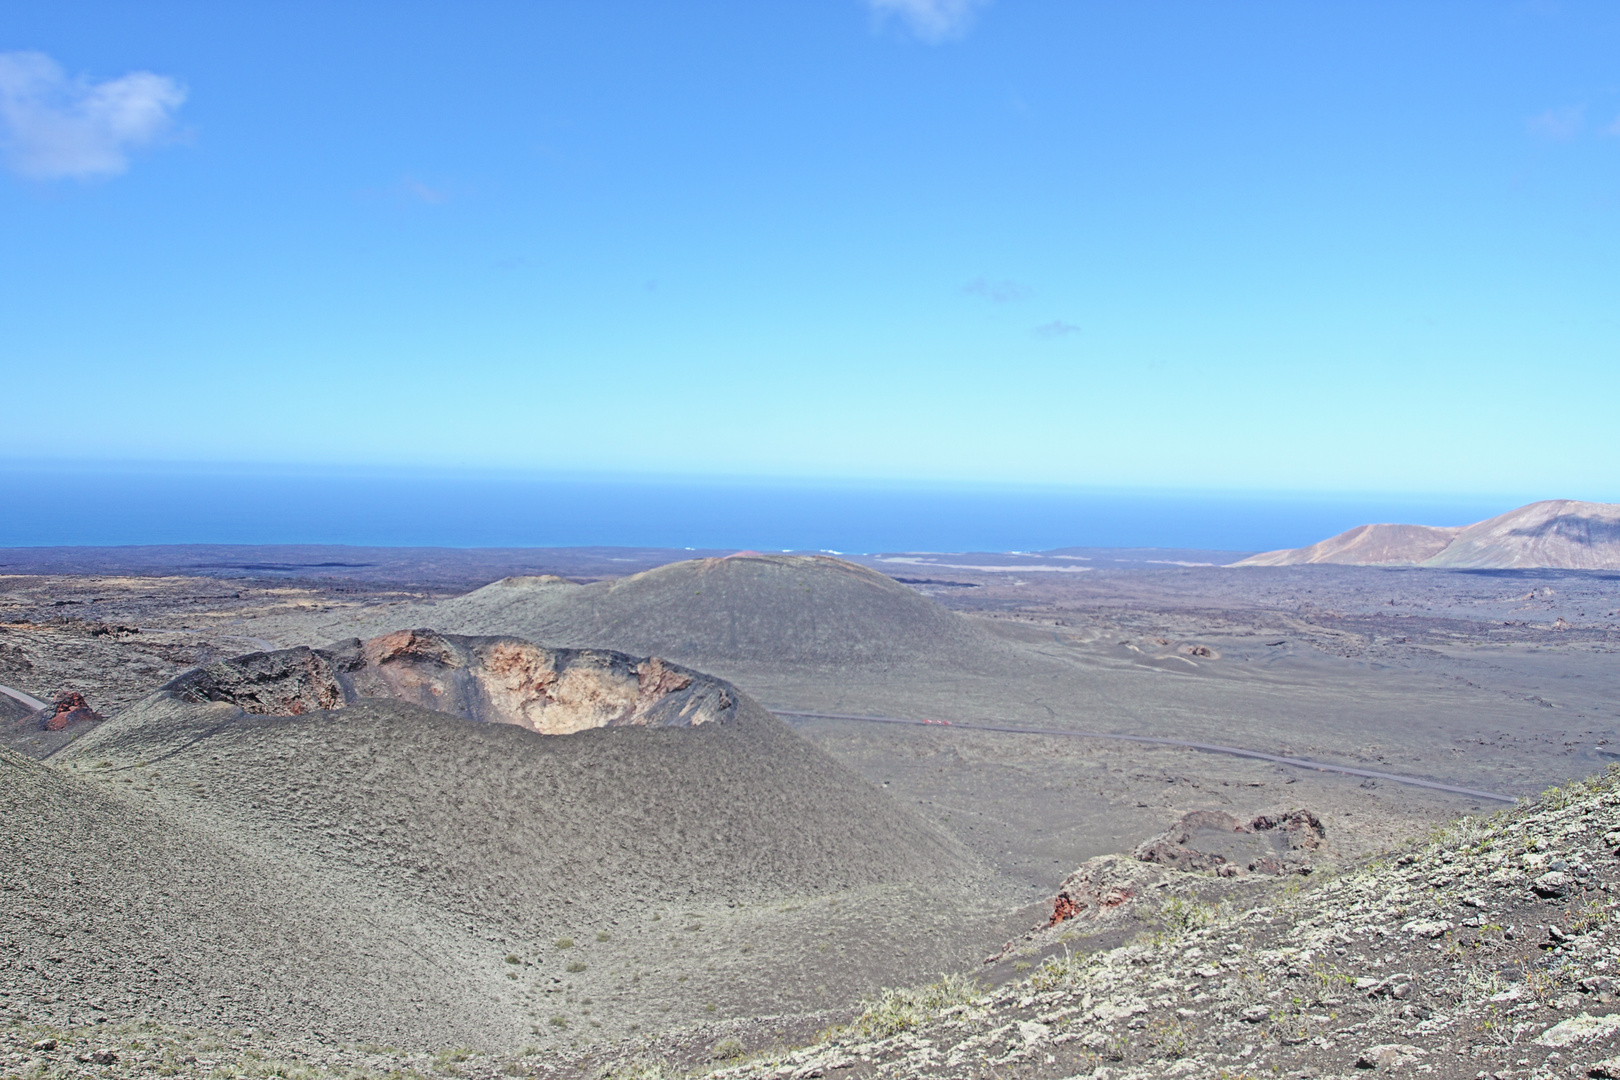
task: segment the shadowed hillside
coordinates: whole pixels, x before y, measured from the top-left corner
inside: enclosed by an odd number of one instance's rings
[[[1464,568],[1515,568],[1620,569],[1620,505],[1562,500],[1537,502],[1465,528],[1446,549],[1427,561],[1427,566]]]

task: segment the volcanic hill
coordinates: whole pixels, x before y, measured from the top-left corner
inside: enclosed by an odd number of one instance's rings
[[[0,752],[0,818],[20,826],[0,833],[0,998],[49,1005],[71,986],[74,1009],[182,1023],[256,1027],[289,1035],[496,1046],[568,1041],[579,1028],[619,1035],[707,1018],[812,1010],[965,960],[983,945],[983,901],[969,895],[985,876],[956,843],[805,741],[728,683],[662,661],[607,652],[543,649],[515,639],[463,638],[417,631],[328,648],[254,654],[190,672],[66,746],[46,764]]]
[[[1325,563],[1487,569],[1558,569],[1601,570],[1620,569],[1620,505],[1548,499],[1466,527],[1442,527],[1388,524],[1363,525],[1307,547],[1266,552],[1238,561],[1234,566],[1281,566]]]
[[[1620,569],[1620,505],[1566,500],[1551,500],[1534,503],[1465,528],[1445,550],[1425,561],[1427,566],[1462,568],[1503,568]]]
[[[744,554],[674,563],[619,579],[578,586],[555,577],[508,578],[435,607],[434,624],[449,630],[480,633],[510,633],[554,645],[597,647],[674,657],[686,663],[747,662],[794,665],[878,664],[910,660],[922,655],[961,657],[984,650],[989,638],[968,620],[875,570],[830,557]]]
[[[1372,524],[1358,526],[1338,535],[1303,548],[1265,552],[1240,560],[1234,566],[1271,566],[1317,564],[1386,565],[1414,565],[1441,553],[1461,531],[1461,527],[1441,527],[1394,524]]]

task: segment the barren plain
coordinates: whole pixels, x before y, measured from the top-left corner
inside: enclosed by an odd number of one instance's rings
[[[1481,816],[1620,757],[1620,574],[1589,571],[1480,571],[1349,566],[1225,567],[1242,553],[1066,551],[1030,555],[899,553],[842,559],[607,549],[462,553],[301,549],[0,551],[0,684],[48,703],[71,691],[108,720],[42,739],[26,704],[0,695],[8,756],[3,1008],[21,1023],[81,1031],[142,1020],[344,1059],[342,1047],[397,1045],[424,1072],[446,1046],[465,1045],[521,1071],[584,1072],[644,1059],[704,1070],[711,1055],[785,1053],[831,1022],[870,1014],[881,990],[945,975],[1016,988],[1046,956],[1112,947],[1161,925],[1150,891],[1203,903],[1257,903],[1282,879],[1229,862],[1236,877],[1177,871],[1155,882],[1113,877],[1117,859],[1188,821],[1250,822],[1306,811],[1322,830],[1292,881],[1324,881],[1464,815]],[[160,751],[128,741],[138,716],[167,716],[152,695],[180,674],[227,658],[410,630],[513,637],[550,648],[610,649],[712,675],[770,711],[670,754],[683,729],[541,735],[376,701],[300,716],[238,719],[197,741]],[[1338,773],[1167,741],[1172,739],[1341,767]],[[1005,1061],[1004,1074],[1057,1075],[1036,1055]],[[1079,914],[1028,938],[1072,892]],[[768,873],[727,850],[781,850]],[[783,763],[806,791],[773,812],[770,793],[789,789]],[[563,782],[578,769],[607,767],[604,783]],[[1129,1060],[1095,1047],[1089,1069]],[[180,872],[150,880],[152,852]],[[215,907],[237,914],[199,932]],[[815,1056],[826,1075],[857,1075]],[[1109,889],[1129,895],[1114,918]]]

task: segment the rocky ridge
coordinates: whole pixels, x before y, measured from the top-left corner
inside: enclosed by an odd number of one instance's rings
[[[1353,1076],[1408,1072],[1440,1077],[1620,1077],[1620,1018],[1615,995],[1620,943],[1612,922],[1620,879],[1620,772],[1548,792],[1541,801],[1487,818],[1466,818],[1419,848],[1308,884],[1298,877],[1254,907],[1165,900],[1158,929],[1122,947],[1097,953],[1049,956],[1023,981],[988,994],[964,993],[945,984],[924,992],[891,992],[829,1040],[781,1058],[720,1071],[716,1077],[892,1076],[896,1077],[1087,1076],[1117,1080],[1174,1076]]]
[[[8,707],[9,717],[0,712],[0,745],[36,757],[47,756],[104,720],[103,716],[91,707],[83,695],[75,691],[65,691],[56,695],[53,701],[42,708],[28,713],[27,706],[10,697],[0,698]]]

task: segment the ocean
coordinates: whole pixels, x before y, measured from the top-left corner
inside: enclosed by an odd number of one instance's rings
[[[1067,547],[1146,547],[1249,552],[1308,544],[1365,522],[1467,524],[1531,501],[1526,497],[1214,492],[741,479],[552,476],[516,473],[303,468],[11,465],[0,465],[0,547],[211,543],[477,547],[626,546],[885,552],[1039,551]]]

